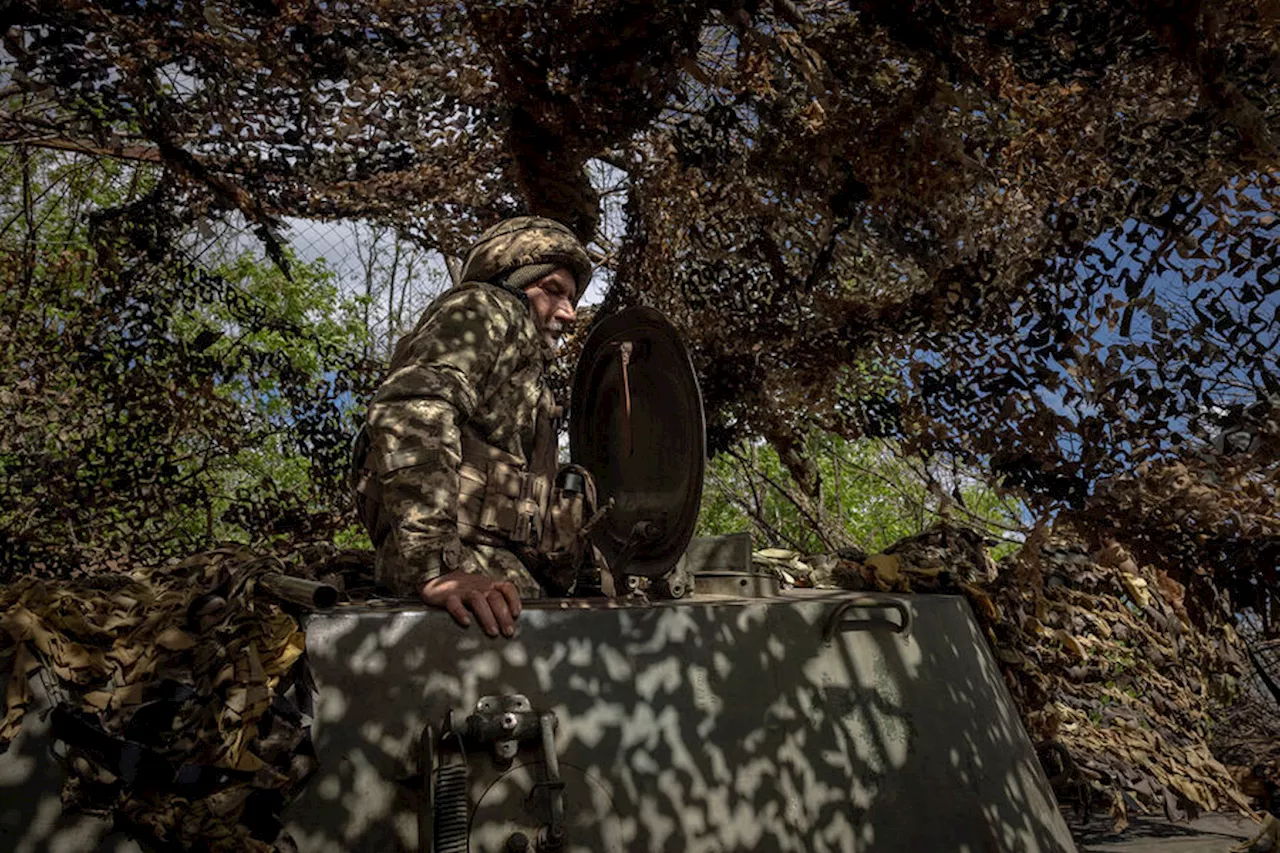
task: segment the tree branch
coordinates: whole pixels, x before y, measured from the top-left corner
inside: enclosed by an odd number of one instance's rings
[[[832,550],[849,544],[849,537],[841,532],[837,533],[815,516],[807,496],[798,497],[790,490],[763,472],[756,469],[750,475],[758,477],[771,487],[797,509],[805,519],[826,548]],[[735,450],[724,451],[741,462],[742,458]]]

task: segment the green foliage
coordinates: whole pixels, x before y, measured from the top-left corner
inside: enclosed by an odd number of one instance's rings
[[[168,188],[155,170],[133,169],[63,154],[25,153],[0,161],[0,215],[13,226],[0,239],[8,250],[0,262],[0,314],[6,332],[0,352],[0,403],[9,415],[0,426],[0,564],[8,571],[35,566],[71,572],[128,560],[176,556],[221,540],[260,542],[284,535],[309,535],[350,524],[343,515],[345,460],[354,409],[366,395],[371,372],[359,357],[366,339],[355,307],[342,301],[325,266],[290,260],[290,275],[255,254],[253,243],[214,242],[221,261],[210,267],[193,260],[195,231],[180,222],[134,217],[137,207],[162,205]]]
[[[323,384],[330,352],[361,350],[368,334],[359,317],[360,304],[339,297],[331,272],[322,261],[305,265],[290,255],[289,274],[249,252],[240,252],[210,270],[255,309],[254,324],[244,326],[236,308],[226,302],[209,302],[173,316],[173,330],[190,350],[203,346],[201,357],[220,364],[220,377],[213,386],[215,395],[233,403],[247,429],[264,440],[241,443],[233,455],[201,458],[181,467],[188,473],[202,469],[210,478],[210,505],[215,521],[210,539],[250,542],[256,532],[241,520],[229,521],[232,506],[257,490],[306,498],[301,504],[311,513],[325,512],[328,491],[315,489],[313,464],[291,434],[297,412],[296,385]],[[353,422],[359,401],[347,398],[338,403],[342,418]],[[202,520],[189,516],[185,531],[198,541]]]
[[[995,549],[997,558],[1016,546],[1022,527],[1024,509],[1016,500],[1001,496],[997,489],[956,467],[926,466],[895,453],[888,443],[872,439],[850,441],[830,433],[815,435],[809,450],[820,477],[820,503],[807,500],[772,446],[761,442],[747,443],[715,457],[709,463],[698,526],[699,536],[752,530],[757,547],[787,547],[814,554],[847,545],[872,554],[903,538],[923,532],[944,512],[965,523],[1006,541]]]

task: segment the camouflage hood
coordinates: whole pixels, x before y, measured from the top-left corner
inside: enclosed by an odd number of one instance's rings
[[[561,266],[568,268],[574,275],[577,285],[574,302],[580,299],[590,280],[592,267],[590,259],[582,245],[568,227],[552,219],[533,216],[522,216],[505,220],[486,230],[469,249],[462,271],[462,280],[491,282],[521,293],[525,286]]]

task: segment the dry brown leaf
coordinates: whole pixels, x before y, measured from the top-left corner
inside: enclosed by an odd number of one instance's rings
[[[33,656],[24,644],[19,644],[16,648],[6,689],[5,700],[5,714],[0,723],[0,747],[8,744],[19,732],[26,712],[33,698],[33,693],[30,686],[30,679],[40,667],[39,661]]]
[[[1109,813],[1113,820],[1112,831],[1117,834],[1121,833],[1129,826],[1128,812],[1122,796],[1120,792],[1117,790],[1112,792],[1111,799],[1109,806]]]

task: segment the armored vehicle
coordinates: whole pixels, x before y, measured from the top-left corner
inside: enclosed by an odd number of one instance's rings
[[[614,504],[591,535],[624,582],[620,597],[528,601],[514,639],[494,639],[457,627],[448,615],[416,604],[376,602],[318,611],[306,621],[306,664],[314,684],[313,734],[320,770],[285,812],[285,825],[302,853],[406,850],[485,853],[532,851],[937,851],[1069,853],[1075,849],[1001,676],[964,598],[780,588],[777,578],[754,571],[746,535],[693,541],[706,454],[701,399],[688,355],[668,321],[649,309],[631,309],[601,321],[587,340],[575,374],[570,436],[572,458],[597,476],[601,498]]]

